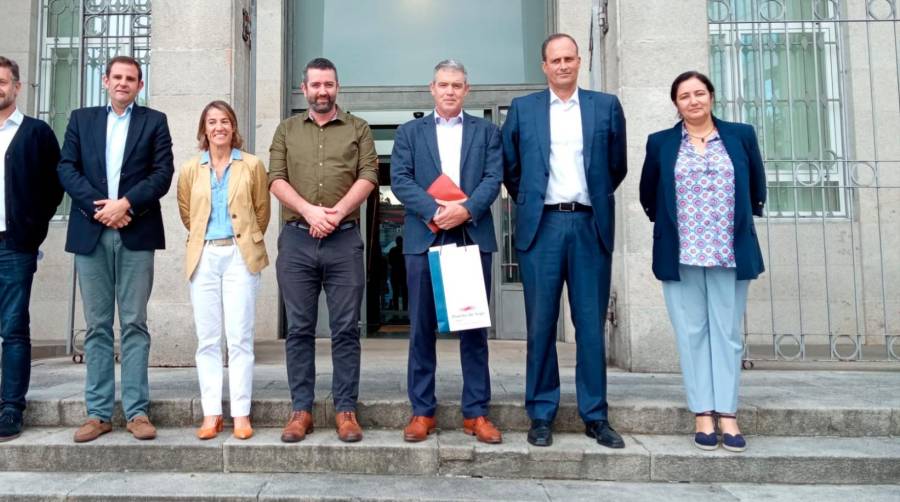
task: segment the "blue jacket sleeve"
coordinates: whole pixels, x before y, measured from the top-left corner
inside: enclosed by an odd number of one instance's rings
[[[609,136],[609,157],[608,161],[610,181],[612,185],[612,190],[615,191],[625,178],[627,173],[627,150],[626,127],[624,112],[620,102],[618,98],[614,96],[612,102],[610,112],[612,120]]]
[[[511,104],[505,121],[502,128],[503,165],[504,169],[503,174],[503,183],[509,193],[510,196],[514,201],[518,195],[521,176],[521,166],[519,152],[519,145],[518,102],[514,99]]]
[[[752,214],[762,218],[767,195],[766,182],[767,184],[765,169],[758,143],[757,135],[753,126],[748,125],[746,129],[745,140],[745,145],[748,155],[750,167],[749,177],[751,207]]]
[[[59,181],[72,200],[73,204],[87,214],[93,214],[94,208],[94,201],[106,199],[107,195],[92,185],[85,175],[81,144],[82,134],[81,113],[72,112],[66,131],[60,160],[57,169]]]
[[[469,212],[471,216],[471,223],[476,226],[478,221],[485,213],[490,211],[490,206],[498,196],[503,176],[503,156],[499,129],[492,125],[488,125],[489,135],[485,153],[485,163],[482,178],[479,183],[469,196],[467,201],[463,205]]]
[[[424,222],[429,223],[437,212],[439,206],[423,187],[418,184],[415,179],[414,148],[409,137],[411,127],[404,125],[397,129],[391,157],[391,188],[395,196],[403,203],[406,208]]]
[[[642,169],[639,185],[639,196],[642,207],[647,216],[651,222],[655,221],[657,208],[657,193],[660,173],[657,152],[658,149],[653,145],[652,136],[647,139],[645,158]]]

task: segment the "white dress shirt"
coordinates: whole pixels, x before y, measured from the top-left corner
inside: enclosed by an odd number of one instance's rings
[[[435,110],[434,114],[437,134],[437,141],[441,166],[441,171],[449,177],[457,186],[461,187],[460,176],[460,172],[463,126],[463,113],[461,109],[458,115],[449,119],[444,119]]]
[[[5,181],[6,167],[5,161],[7,151],[25,116],[16,108],[3,124],[0,124],[0,231],[6,231]]]
[[[574,94],[566,101],[561,100],[551,89],[550,94],[550,151],[549,160],[550,170],[545,199],[545,204],[553,204],[573,202],[590,205],[589,193],[584,164],[582,126],[579,97],[577,88]]]
[[[109,103],[107,106],[106,150],[105,155],[108,190],[108,199],[113,200],[119,200],[119,185],[126,141],[133,107],[135,103],[131,103],[120,117]]]

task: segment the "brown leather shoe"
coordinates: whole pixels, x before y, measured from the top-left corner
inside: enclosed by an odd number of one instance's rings
[[[248,415],[244,417],[233,417],[234,425],[233,436],[238,439],[245,440],[251,438],[254,432]]]
[[[286,426],[284,428],[281,437],[281,442],[292,443],[302,441],[309,434],[313,433],[314,429],[313,421],[313,417],[309,411],[293,411]]]
[[[422,416],[413,416],[403,431],[404,440],[408,442],[420,442],[426,440],[428,435],[435,429],[436,423],[434,417]]]
[[[112,427],[110,422],[101,421],[96,419],[89,419],[74,433],[74,442],[79,443],[92,441],[96,439],[100,436],[111,431]]]
[[[486,416],[482,416],[472,419],[465,419],[463,423],[464,434],[476,436],[478,440],[485,443],[493,444],[502,443],[502,434],[489,420]]]
[[[129,421],[126,426],[127,430],[137,439],[142,440],[151,440],[156,438],[157,432],[155,427],[153,426],[148,417],[141,415]]]
[[[222,432],[224,427],[223,424],[223,419],[222,415],[217,415],[215,416],[204,417],[204,423],[197,431],[196,435],[198,439],[205,440],[212,439],[216,437],[218,433]]]
[[[357,421],[355,412],[349,411],[336,412],[336,426],[339,439],[345,442],[356,442],[361,440],[363,435],[362,430]]]

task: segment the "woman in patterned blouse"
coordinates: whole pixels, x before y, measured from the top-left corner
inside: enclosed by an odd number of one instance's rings
[[[742,352],[742,320],[746,304],[749,282],[763,272],[764,267],[752,215],[761,216],[766,196],[765,172],[754,129],[751,125],[721,121],[713,116],[714,88],[709,79],[699,72],[691,71],[678,75],[671,87],[670,96],[682,120],[673,127],[650,135],[640,183],[640,200],[647,215],[653,223],[653,273],[663,284],[663,293],[676,336],[689,409],[696,414],[694,444],[701,449],[712,450],[718,446],[717,422],[723,434],[723,448],[738,452],[746,449],[746,442],[739,430],[736,415]]]

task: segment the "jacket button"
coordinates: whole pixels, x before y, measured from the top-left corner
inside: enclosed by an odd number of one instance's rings
[[[545,177],[549,177],[549,172],[547,171],[545,171]]]
[[[545,195],[543,194],[540,195],[541,200],[544,200],[545,199]]]
[[[235,234],[237,235],[234,237],[239,238],[241,237],[241,234]]]
[[[236,219],[236,214],[233,214],[231,215],[232,219]]]

